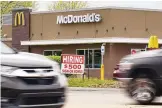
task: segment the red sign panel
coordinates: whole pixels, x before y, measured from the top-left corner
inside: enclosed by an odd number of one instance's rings
[[[65,74],[83,74],[84,72],[84,60],[85,62],[84,57],[83,55],[74,55],[66,54],[62,54],[61,57],[61,64],[62,62],[61,67],[61,72]]]
[[[131,54],[135,54],[136,52],[135,48],[134,50],[133,48],[131,51]]]
[[[144,49],[131,49],[131,54],[135,54],[141,52],[146,50]]]

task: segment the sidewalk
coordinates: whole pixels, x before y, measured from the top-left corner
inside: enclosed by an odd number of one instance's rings
[[[68,90],[71,91],[123,91],[125,89],[119,88],[91,88],[77,87],[68,87]]]

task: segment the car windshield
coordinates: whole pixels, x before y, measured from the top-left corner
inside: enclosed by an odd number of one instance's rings
[[[13,49],[9,47],[2,42],[0,40],[0,46],[1,54],[11,54],[16,53]]]

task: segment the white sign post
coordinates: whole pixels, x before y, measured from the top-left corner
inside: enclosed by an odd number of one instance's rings
[[[62,54],[61,57],[61,63],[62,61],[61,68],[61,72],[65,74],[84,74],[84,68],[85,70],[84,62],[85,60],[84,55],[76,55],[66,54]]]
[[[101,49],[101,53],[102,57],[101,62],[101,80],[104,80],[104,67],[103,58],[105,51],[105,47],[102,43]]]
[[[105,46],[103,44],[101,47],[101,54],[104,55],[105,53]]]

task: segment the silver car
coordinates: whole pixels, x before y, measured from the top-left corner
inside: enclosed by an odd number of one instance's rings
[[[66,75],[61,74],[60,69],[60,67],[58,63],[47,58],[42,55],[24,52],[18,52],[12,49],[7,46],[2,42],[0,42],[1,53],[0,58],[1,56],[1,70],[0,68],[1,76],[1,101],[2,107],[8,107],[8,108],[12,106],[19,107],[49,107],[56,108],[54,107],[60,108],[65,104],[66,96],[67,84],[67,80],[65,76]]]

